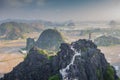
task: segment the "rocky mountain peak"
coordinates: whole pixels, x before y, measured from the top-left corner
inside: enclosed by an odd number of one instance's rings
[[[39,49],[35,47],[31,49],[25,60],[13,69],[14,70],[7,74],[6,74],[2,80],[39,80],[119,80],[116,74],[115,70],[106,60],[103,53],[102,53],[92,41],[83,39],[84,40],[79,40],[74,42],[70,44],[64,43],[61,44],[60,48],[61,50],[53,57],[48,59],[45,55],[40,52],[39,53]]]

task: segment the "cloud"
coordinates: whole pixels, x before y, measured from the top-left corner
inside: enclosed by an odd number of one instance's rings
[[[44,5],[46,0],[3,0],[5,1],[1,0],[0,1],[0,5],[1,5],[4,3],[3,7],[6,8],[6,7],[11,8],[11,7],[14,8],[12,7],[16,8],[25,7],[36,6],[34,7],[39,6],[43,6]],[[1,7],[2,6],[0,6],[0,7]]]
[[[16,18],[14,17],[21,18],[40,18],[52,20],[61,20],[66,19],[83,20],[97,20],[112,19],[116,18],[114,19],[120,18],[120,0],[0,0],[0,10],[3,10],[1,11],[0,12],[0,18],[4,17],[5,16],[7,18]]]

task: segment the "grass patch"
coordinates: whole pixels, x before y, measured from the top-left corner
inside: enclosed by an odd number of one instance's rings
[[[44,49],[40,49],[38,50],[39,54],[45,55],[49,61],[51,58],[52,60],[53,56],[57,55],[54,53],[56,52],[51,51],[43,50]]]
[[[48,78],[50,79],[47,80],[60,80],[60,78],[58,74],[54,75]]]
[[[104,80],[115,80],[114,76],[115,72],[114,74],[114,70],[109,64],[107,68],[107,69],[104,75]]]
[[[101,72],[98,68],[96,74],[97,74],[98,80],[101,80]]]

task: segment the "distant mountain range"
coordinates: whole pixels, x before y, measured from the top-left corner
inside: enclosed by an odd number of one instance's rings
[[[0,36],[1,36],[5,39],[9,40],[10,39],[11,40],[20,38],[24,37],[22,36],[25,32],[26,33],[37,31],[40,31],[43,27],[43,25],[41,24],[31,24],[25,23],[11,22],[4,22],[6,23],[2,23],[0,26]]]
[[[94,41],[96,45],[101,46],[108,46],[113,45],[120,44],[120,39],[112,36],[108,36],[102,35],[104,36],[101,36],[95,39]]]
[[[10,20],[12,19],[8,19],[0,21],[0,36],[3,36],[3,40],[4,39],[10,40],[9,39],[11,40],[20,38],[24,37],[22,35],[25,33],[33,32],[37,32],[35,31],[39,32],[44,29],[47,28],[52,27],[50,28],[61,27],[65,26],[64,27],[66,26],[67,27],[75,26],[75,23],[72,21],[60,22],[62,23],[48,21],[42,20],[22,20],[16,19]]]
[[[0,24],[8,22],[12,22],[23,23],[28,23],[26,24],[30,23],[28,24],[32,23],[31,24],[35,23],[39,23],[44,25],[45,26],[51,26],[55,27],[62,26],[75,26],[75,22],[71,20],[70,20],[63,22],[55,22],[43,20],[29,20],[15,19],[5,19],[7,20],[2,20],[1,19]]]

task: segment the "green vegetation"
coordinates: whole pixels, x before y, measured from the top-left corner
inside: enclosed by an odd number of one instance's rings
[[[104,75],[104,80],[115,80],[114,75],[114,70],[109,64],[107,68],[107,69]]]
[[[58,74],[54,75],[48,78],[50,79],[47,80],[60,80],[60,78]]]
[[[119,80],[120,80],[120,78],[118,79]]]
[[[83,47],[81,50],[81,51],[86,52],[88,49],[89,48]]]
[[[45,50],[41,49],[40,49],[38,50],[39,54],[45,55],[46,56],[48,60],[52,59],[52,58],[55,54],[55,52],[51,51],[53,52]]]
[[[97,74],[98,80],[101,80],[101,72],[98,68],[96,74]]]
[[[38,51],[40,54],[47,55],[48,53],[46,50],[40,49]]]
[[[113,66],[108,65],[108,66],[104,75],[103,76],[104,80],[115,80],[115,76],[114,78],[115,73],[113,68],[111,67]],[[98,77],[98,80],[101,80],[102,73],[100,69],[97,69],[96,73]],[[118,79],[119,80],[120,80],[120,78]]]
[[[27,57],[27,54],[25,54],[24,59],[24,61]]]

